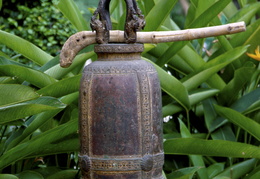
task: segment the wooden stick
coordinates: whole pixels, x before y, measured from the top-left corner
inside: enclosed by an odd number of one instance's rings
[[[245,31],[246,27],[244,22],[240,22],[234,23],[224,25],[208,27],[193,29],[182,30],[176,31],[165,31],[143,32],[137,32],[137,39],[136,43],[161,43],[165,42],[184,41],[192,40],[196,39],[209,37],[236,33]],[[96,33],[88,31],[83,31],[75,34],[70,37],[65,43],[61,51],[60,58],[60,65],[63,67],[69,67],[77,53],[84,48],[89,45],[96,43]],[[113,30],[110,33],[110,38],[109,43],[125,43],[124,32],[125,31]]]

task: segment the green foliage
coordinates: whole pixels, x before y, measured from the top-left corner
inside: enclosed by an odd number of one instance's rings
[[[246,52],[253,53],[259,43],[259,16],[260,2],[253,0],[248,1],[240,0],[235,4],[231,1],[219,1],[189,0],[190,5],[186,15],[180,10],[173,12],[176,7],[182,8],[180,3],[176,1],[143,0],[137,2],[145,16],[147,25],[145,30],[175,30],[184,28],[192,28],[223,24],[227,22],[245,21],[247,25],[247,31],[242,33],[192,41],[145,45],[144,59],[154,64],[157,70],[161,84],[163,97],[164,133],[164,145],[165,155],[164,174],[168,179],[183,178],[219,179],[224,178],[259,178],[260,112],[260,76],[260,66],[259,62],[246,56]],[[21,12],[14,14],[4,8],[8,4],[4,0],[2,10],[6,11],[5,16],[1,17],[0,46],[7,46],[20,55],[15,62],[12,57],[14,52],[7,51],[4,47],[0,55],[0,171],[0,178],[17,178],[21,177],[30,178],[79,178],[77,152],[79,148],[79,143],[77,131],[78,107],[77,103],[80,78],[82,69],[86,60],[96,58],[92,48],[83,49],[85,53],[78,54],[71,67],[63,70],[59,65],[59,57],[55,56],[68,36],[77,30],[89,30],[89,12],[81,13],[82,7],[77,6],[84,4],[92,10],[97,1],[84,1],[78,0],[54,1],[54,5],[48,1],[26,2],[13,0]],[[110,5],[113,29],[122,29],[125,12],[120,7],[124,7],[124,2],[119,0],[113,0]],[[25,59],[38,65],[29,67],[19,62],[21,58]],[[49,20],[54,19],[56,23]]]
[[[50,1],[46,0],[42,0],[41,3],[36,3],[36,7],[32,2],[30,5],[34,7],[29,7],[29,4],[19,4],[17,5],[17,2],[14,2],[13,6],[17,6],[17,10],[18,11],[12,11],[12,9],[8,9],[8,5],[5,9],[5,5],[4,3],[2,15],[0,19],[1,24],[0,29],[10,33],[18,36],[35,44],[43,50],[52,55],[57,55],[61,48],[65,40],[72,34],[76,32],[66,18],[64,18],[58,9],[55,8]],[[2,46],[4,52],[10,55],[15,55],[11,51]]]

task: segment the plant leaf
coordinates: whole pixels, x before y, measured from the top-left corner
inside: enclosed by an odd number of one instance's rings
[[[52,110],[59,108],[63,108],[66,106],[58,100],[59,99],[48,97],[40,97],[40,98],[33,100],[20,103],[11,105],[1,106],[0,109],[0,124],[4,124],[19,119],[32,115],[40,113],[45,111]]]
[[[251,168],[254,168],[258,160],[256,159],[250,159],[234,165],[225,169],[224,171],[213,178],[214,179],[220,179],[224,177],[231,178],[240,178],[245,175],[253,169]]]
[[[79,9],[73,0],[59,0],[58,3],[56,3],[57,8],[62,12],[64,16],[70,20],[70,21],[78,31],[90,30],[89,26],[86,25],[89,23],[85,22],[85,21]]]
[[[216,105],[215,104],[215,109],[217,113],[223,117],[227,118],[229,121],[237,125],[249,133],[253,136],[260,141],[260,124],[259,124],[253,120],[244,116],[240,113],[236,111],[229,108],[223,107]]]
[[[63,68],[58,64],[50,68],[43,73],[45,73],[51,76],[56,79],[60,79],[77,67],[80,67],[84,65],[86,61],[87,60],[94,56],[95,54],[92,50],[91,52],[85,53],[80,54],[76,56],[74,60],[72,65],[68,68]]]
[[[185,168],[173,171],[172,173],[167,175],[167,179],[192,179],[194,175],[197,171],[201,169],[201,167],[188,167],[190,168]]]
[[[77,173],[78,175],[78,170],[65,170],[57,172],[56,173],[47,177],[46,179],[69,179],[76,178]]]
[[[183,85],[189,90],[190,90],[196,87],[208,79],[215,73],[216,73],[224,67],[235,60],[240,56],[246,52],[248,46],[241,46],[243,47],[238,47],[223,54],[205,64],[197,70],[189,75],[182,79],[183,82],[184,80]]]
[[[198,170],[198,174],[200,178],[204,178],[207,179],[208,177],[204,162],[202,156],[196,155],[189,155],[189,157],[191,160],[193,164],[193,166],[197,167],[201,167],[201,170]],[[180,126],[180,130],[182,138],[192,138],[192,136],[188,129],[185,125],[181,120],[179,120]]]
[[[19,179],[17,176],[10,174],[0,174],[0,179]]]
[[[160,26],[165,20],[171,11],[175,4],[176,4],[177,0],[168,0],[166,1],[158,1],[154,7],[153,5],[153,7],[148,14],[145,19],[146,19],[146,25],[144,30],[147,31],[153,31],[157,30]],[[156,13],[156,17],[155,15]]]
[[[30,158],[32,157],[50,155],[60,153],[65,153],[69,152],[78,151],[79,147],[79,145],[78,134],[76,133],[78,126],[78,122],[77,120],[74,120],[70,121],[65,124],[61,125],[39,135],[32,139],[13,148],[8,151],[3,155],[0,158],[0,170],[21,159]]]
[[[24,130],[22,134],[18,135],[20,136],[16,138],[7,146],[6,150],[8,150],[14,147],[23,141],[30,135],[42,126],[60,112],[63,109],[58,109],[54,110],[48,111],[32,116],[33,120],[33,121],[29,123],[28,127]],[[63,97],[61,100],[64,103],[68,105],[72,102],[76,100],[78,97],[78,93],[74,93]],[[28,120],[29,121],[31,118]]]
[[[48,96],[59,97],[64,96],[71,93],[75,92],[79,90],[80,81],[82,74],[78,75],[68,78],[65,79],[47,86],[37,91],[37,93],[44,96]]]
[[[0,30],[0,43],[4,44],[15,51],[16,51],[24,56],[29,59],[40,65],[42,65],[46,63],[53,58],[53,57],[40,49],[33,44],[15,35]]]
[[[21,80],[26,81],[40,88],[51,84],[57,82],[57,80],[46,74],[37,70],[36,70],[26,67],[15,65],[1,65],[0,68],[0,72],[1,72],[12,77],[17,78]]]
[[[216,17],[231,1],[232,0],[228,0],[224,1],[218,1],[213,5],[209,8],[197,18],[193,21],[189,27],[190,28],[196,28],[206,26],[210,21],[211,23],[212,19]],[[158,66],[162,66],[167,63],[171,58],[173,56],[181,49],[186,45],[187,45],[188,41],[180,41],[178,42],[174,42],[159,59],[157,63]]]
[[[206,140],[195,138],[175,138],[177,139],[172,139],[164,141],[164,150],[165,154],[191,155],[215,156],[224,157],[249,158],[260,158],[260,152],[259,147],[247,144],[236,142],[227,141],[221,140]]]
[[[34,171],[28,170],[27,171],[23,171],[23,172],[16,175],[20,178],[27,178],[30,179],[28,178],[39,179],[44,179],[44,177],[39,173]]]
[[[143,59],[153,64],[157,71],[160,81],[162,90],[163,90],[168,94],[175,100],[183,107],[187,110],[190,108],[190,101],[189,103],[188,93],[186,89],[179,80],[178,80],[174,77],[170,75],[165,71],[161,68],[149,60],[144,58]]]
[[[34,99],[39,97],[39,94],[36,93],[33,88],[24,85],[12,84],[0,84],[0,96],[4,97],[0,100],[0,106],[15,103],[17,103]]]

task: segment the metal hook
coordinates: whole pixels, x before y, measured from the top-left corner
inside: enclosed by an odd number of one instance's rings
[[[96,41],[101,44],[104,43],[108,43],[109,41],[109,30],[112,30],[112,25],[110,17],[109,6],[111,0],[100,0],[99,4],[97,9],[92,16],[90,26],[91,24],[92,31],[96,31]],[[145,24],[144,16],[141,13],[141,11],[137,6],[136,0],[125,0],[127,8],[127,12],[125,26],[125,34],[126,43],[135,43],[137,38],[136,37],[136,32],[144,28]],[[99,15],[99,20],[98,18]]]

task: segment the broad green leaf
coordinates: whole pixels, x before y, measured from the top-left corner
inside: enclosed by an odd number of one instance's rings
[[[41,88],[56,82],[57,80],[50,76],[44,73],[37,70],[31,69],[31,68],[14,65],[1,65],[0,68],[0,72],[1,72],[12,77],[16,78],[20,80],[26,81],[40,88]]]
[[[244,115],[247,114],[260,110],[260,100],[258,100],[258,101],[254,103],[250,106],[244,111],[243,112]]]
[[[254,51],[259,44],[259,41],[256,39],[259,39],[260,35],[260,26],[258,26],[258,28],[254,30],[254,31],[251,35],[245,42],[244,44],[250,44],[251,46],[251,48],[249,48],[249,52],[250,52]]]
[[[223,171],[225,167],[225,163],[215,163],[211,165],[207,168],[207,170],[209,178],[212,178],[219,173]]]
[[[145,17],[147,16],[147,15],[150,11],[155,5],[155,4],[154,0],[143,0],[144,2],[143,3],[145,7],[145,11],[143,12]]]
[[[0,11],[2,7],[2,0],[0,0]]]
[[[244,95],[241,97],[236,101],[232,104],[231,109],[235,110],[239,112],[247,111],[246,110],[248,107],[260,100],[255,96],[260,96],[260,88],[258,88],[253,91],[249,93]],[[214,121],[213,120],[210,126],[210,130],[211,132],[222,126],[228,122],[225,118],[221,117],[217,117]]]
[[[11,58],[6,54],[1,51],[0,52],[0,56],[10,60]]]
[[[185,27],[189,27],[189,26],[192,22],[195,19],[211,6],[216,2],[213,0],[209,1],[201,0],[191,0],[190,5],[187,16],[185,23]]]
[[[153,7],[145,18],[146,22],[145,31],[153,31],[157,30],[160,26],[165,20],[171,11],[175,4],[176,4],[177,0],[166,0],[168,1],[162,0],[164,1],[158,1],[154,7],[153,5]],[[155,15],[156,13],[156,17]]]
[[[185,168],[174,171],[170,174],[167,175],[167,179],[192,179],[194,175],[197,171],[201,169],[201,167],[188,167],[190,168]]]
[[[252,175],[250,179],[259,179],[260,177],[260,171],[258,172],[253,175]]]
[[[0,124],[4,124],[9,122],[14,121],[18,119],[24,118],[28,116],[40,113],[45,111],[52,110],[65,107],[65,105],[55,98],[47,97],[40,97],[40,98],[33,100],[20,103],[16,104],[9,105],[3,106],[0,107]]]
[[[226,125],[223,124],[223,126],[219,127],[213,132],[211,134],[212,139],[217,140],[222,140],[233,141],[235,142],[237,140],[235,135],[233,131],[231,126],[225,123]]]
[[[215,99],[213,98],[208,98],[210,99],[204,100],[202,101],[204,114],[205,122],[206,126],[208,130],[209,131],[210,131],[210,127],[212,123],[215,119],[217,115],[214,108],[214,104],[216,104],[217,103]]]
[[[251,105],[256,104],[259,100],[260,92],[260,88],[256,88],[255,90],[242,96],[232,104],[231,108],[234,110],[238,111],[239,112],[243,112],[247,110]]]
[[[0,43],[4,44],[15,51],[21,54],[27,58],[31,60],[40,65],[42,65],[44,64],[53,58],[53,57],[40,49],[33,44],[15,35],[0,30]]]
[[[13,148],[8,151],[3,155],[0,158],[0,170],[19,160],[29,158],[40,156],[50,155],[60,153],[65,153],[69,152],[78,151],[79,149],[79,145],[78,134],[76,133],[78,126],[78,121],[76,120],[72,120],[65,124],[59,126],[41,134],[33,138],[33,139],[21,144]]]
[[[221,104],[229,106],[235,101],[238,96],[239,92],[245,87],[246,83],[248,83],[252,76],[255,71],[255,67],[253,66],[251,67],[243,67],[236,70],[233,78],[232,79],[225,87],[220,93],[218,97],[219,104]],[[228,99],[227,97],[228,95]]]
[[[51,175],[45,179],[69,179],[76,178],[76,177],[78,174],[78,170],[64,170],[59,172],[58,172],[52,175]]]
[[[213,96],[214,96],[219,93],[219,90],[217,89],[198,89],[198,90],[191,92],[193,93],[189,95],[190,102],[192,106],[197,104],[202,101]]]
[[[256,3],[254,3],[247,6],[238,11],[230,20],[229,18],[229,23],[244,21],[247,25],[249,23],[253,16],[255,16],[256,13],[259,12],[260,8],[260,3],[258,2]]]
[[[17,174],[18,177],[22,179],[23,178],[28,179],[26,178],[30,179],[29,178],[33,179],[31,178],[36,179],[44,179],[44,178],[40,173],[30,170],[26,170],[28,171],[24,171],[21,173]]]
[[[44,178],[46,178],[58,172],[62,171],[62,169],[58,166],[45,166],[47,167],[42,167],[32,170],[35,171],[43,175]]]
[[[41,89],[37,91],[38,94],[46,96],[60,97],[77,91],[79,90],[80,81],[82,74],[74,76],[73,77],[67,78],[58,82],[52,84]]]
[[[259,37],[259,33],[260,29],[259,30],[260,22],[260,18],[253,23],[247,26],[247,28],[245,32],[240,33],[232,35],[232,39],[231,37],[230,42],[232,45],[234,47],[242,45],[255,44],[259,44],[259,41],[256,39]],[[249,49],[250,49],[249,51],[250,53],[254,53],[255,48],[250,46]]]
[[[0,106],[15,103],[17,103],[34,99],[39,97],[39,93],[38,95],[33,88],[24,85],[12,84],[0,84],[0,96],[2,96],[1,100],[0,101]]]
[[[15,78],[10,77],[6,76],[7,77],[0,77],[0,84],[15,84],[16,82]]]
[[[183,84],[187,89],[188,90],[190,90],[198,86],[210,78],[211,76],[219,71],[227,65],[235,60],[244,53],[246,52],[247,46],[242,46],[244,47],[239,47],[229,51],[206,63],[200,68],[194,72],[190,74],[186,77],[181,80],[184,81]]]
[[[42,126],[56,115],[64,109],[57,109],[55,110],[47,111],[36,115],[32,117],[33,119],[33,121],[29,123],[28,127],[25,129],[21,135],[13,140],[12,141],[7,147],[6,150],[8,150],[14,147],[23,141],[30,135]],[[78,98],[78,93],[74,93],[63,97],[60,101],[68,105],[74,101]],[[30,117],[29,121],[31,119]]]
[[[222,11],[231,0],[228,0],[224,1],[218,1],[213,5],[209,8],[197,18],[193,21],[189,27],[190,28],[196,28],[205,26]],[[176,42],[171,45],[167,50],[159,59],[160,59],[157,63],[158,66],[162,66],[167,63],[171,58],[173,56],[189,42],[187,41],[179,41],[181,42]]]
[[[60,112],[61,112],[62,109],[57,109],[55,110],[54,110],[43,112],[37,115],[33,116],[34,117],[32,122],[30,124],[23,132],[23,133],[18,136],[18,137],[11,141],[11,142],[8,146],[7,144],[6,151],[14,147],[25,140],[26,138],[34,132],[51,119]]]
[[[68,68],[63,68],[58,64],[50,68],[43,73],[45,73],[56,79],[60,79],[77,67],[80,67],[84,65],[86,61],[87,60],[94,56],[95,54],[92,50],[91,52],[85,53],[80,54],[76,56],[74,60],[72,65]]]
[[[260,175],[260,165],[256,166],[258,167],[255,167],[253,171],[252,171],[243,178],[245,179],[259,179]]]
[[[62,12],[65,17],[69,19],[69,20],[75,27],[78,31],[90,30],[89,26],[88,26],[83,17],[79,9],[73,0],[60,0],[56,3],[55,4],[60,11]]]
[[[230,167],[226,168],[223,172],[219,174],[215,177],[212,179],[220,179],[224,177],[230,178],[234,178],[234,179],[243,177],[245,175],[252,170],[255,166],[258,161],[259,160],[253,159],[249,159],[251,160],[247,160],[240,163],[238,163]]]
[[[17,176],[10,174],[0,174],[0,179],[19,179]]]
[[[238,0],[238,2],[241,8],[245,6],[247,4],[247,0]]]
[[[168,94],[175,100],[183,107],[187,110],[190,108],[190,104],[188,96],[188,93],[186,89],[179,80],[178,80],[174,77],[170,75],[165,71],[161,68],[159,67],[155,64],[151,62],[151,61],[144,58],[142,58],[149,62],[153,64],[156,69],[157,70],[161,85],[162,90],[163,90]]]
[[[229,108],[223,107],[216,105],[215,106],[216,112],[223,117],[227,118],[229,121],[237,125],[246,131],[260,141],[260,124],[259,124],[251,119],[244,116],[240,113],[236,111]]]
[[[260,152],[259,147],[247,144],[236,142],[227,141],[221,140],[206,140],[195,138],[176,138],[178,139],[174,139],[166,140],[164,143],[164,150],[165,154],[187,155],[195,155],[212,156],[225,157],[246,158],[260,158]]]
[[[201,170],[198,170],[198,174],[200,178],[204,178],[207,179],[208,177],[204,162],[202,156],[196,155],[189,155],[189,157],[193,164],[193,166],[197,167],[201,167]],[[180,126],[180,130],[182,138],[192,138],[192,136],[188,129],[185,125],[181,120],[179,120]]]
[[[219,90],[215,89],[202,89],[194,91],[193,92],[193,93],[189,95],[189,99],[191,106],[193,106],[197,104],[206,99],[216,95],[218,92],[219,94]],[[179,105],[175,103],[170,103],[170,104],[163,106],[162,110],[164,118],[166,116],[172,115],[178,112],[183,111],[183,108]]]

